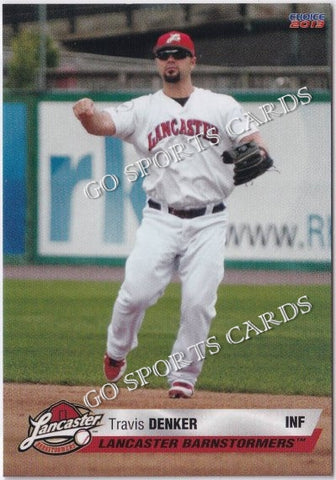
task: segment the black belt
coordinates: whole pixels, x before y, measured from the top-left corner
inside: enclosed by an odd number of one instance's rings
[[[176,216],[180,218],[189,219],[204,215],[206,212],[206,207],[195,209],[183,210],[179,210],[168,206],[168,213]],[[211,214],[217,213],[222,211],[226,208],[222,201],[213,207]],[[161,210],[161,204],[149,199],[148,202],[149,207],[157,210]]]

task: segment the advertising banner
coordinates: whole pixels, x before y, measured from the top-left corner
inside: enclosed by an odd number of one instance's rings
[[[330,104],[326,102],[316,102],[304,86],[299,92],[282,95],[277,102],[244,102],[244,108],[247,115],[247,122],[257,124],[268,146],[276,167],[252,183],[234,190],[227,201],[229,219],[226,242],[226,260],[271,261],[330,262],[331,240],[331,147]],[[39,106],[38,219],[38,256],[76,258],[126,258],[134,244],[135,232],[141,220],[145,197],[141,184],[142,180],[148,173],[143,159],[138,158],[132,146],[113,137],[99,137],[87,134],[73,116],[70,102],[41,102]],[[246,126],[232,122],[227,128],[241,132]],[[111,103],[98,102],[99,107],[111,106]],[[267,202],[268,209],[262,209],[263,202]],[[130,171],[136,172],[136,178],[131,176]],[[321,159],[317,167],[316,158]]]

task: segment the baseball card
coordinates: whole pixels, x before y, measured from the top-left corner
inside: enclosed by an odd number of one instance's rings
[[[3,477],[142,478],[333,477],[332,395],[333,347],[332,324],[332,125],[331,121],[333,8],[330,3],[90,3],[3,3]]]

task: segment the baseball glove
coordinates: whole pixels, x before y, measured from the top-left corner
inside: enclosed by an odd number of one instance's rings
[[[273,161],[269,156],[264,148],[260,147],[253,141],[247,143],[238,145],[238,146],[231,150],[223,152],[222,156],[224,164],[234,164],[234,185],[240,185],[246,183],[261,175],[273,165]]]

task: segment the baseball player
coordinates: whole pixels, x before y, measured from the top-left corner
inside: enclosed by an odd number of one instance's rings
[[[95,135],[114,136],[133,144],[145,177],[143,184],[147,199],[142,221],[137,233],[134,247],[126,263],[125,277],[114,305],[111,322],[108,327],[107,350],[104,359],[104,372],[109,381],[116,382],[124,375],[127,366],[126,359],[128,353],[137,346],[137,337],[147,308],[160,298],[176,270],[180,278],[182,292],[179,330],[171,354],[179,360],[179,369],[174,369],[167,375],[170,398],[190,398],[203,364],[192,345],[198,344],[203,351],[215,310],[218,287],[224,276],[224,252],[227,221],[226,200],[236,185],[247,182],[266,171],[272,163],[256,127],[250,124],[247,130],[243,109],[232,97],[195,87],[190,76],[196,65],[195,47],[192,39],[185,33],[173,31],[160,35],[153,50],[156,65],[164,87],[158,92],[140,97],[115,108],[98,110],[91,99],[85,98],[78,101],[73,108],[76,116],[88,132]],[[133,182],[137,175],[133,169],[125,171],[134,175]]]

